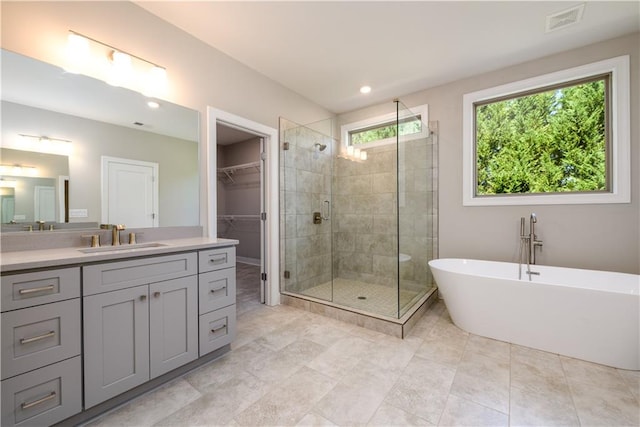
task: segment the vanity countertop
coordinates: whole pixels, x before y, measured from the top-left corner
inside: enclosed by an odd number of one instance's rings
[[[115,260],[134,257],[155,255],[227,246],[239,244],[239,240],[201,237],[191,237],[166,240],[154,240],[153,244],[157,244],[157,246],[144,247],[146,242],[131,246],[124,244],[116,247],[104,246],[100,248],[98,252],[88,253],[81,252],[88,249],[87,247],[73,247],[37,250],[6,252],[0,253],[0,269],[2,273],[12,272],[27,269],[46,268]]]

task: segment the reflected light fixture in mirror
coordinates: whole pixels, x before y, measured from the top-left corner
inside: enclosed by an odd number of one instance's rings
[[[37,167],[18,164],[12,165],[0,165],[0,175],[4,175],[20,177],[34,177],[38,176],[38,171]]]
[[[72,151],[72,142],[68,140],[35,135],[19,134],[17,139],[12,141],[2,141],[2,147],[26,151],[69,156]]]
[[[120,86],[137,91],[149,97],[160,98],[166,96],[167,84],[167,76],[165,68],[142,58],[76,32],[70,30],[68,35],[66,48],[67,62],[64,70],[78,74],[83,74],[100,79],[113,86]]]

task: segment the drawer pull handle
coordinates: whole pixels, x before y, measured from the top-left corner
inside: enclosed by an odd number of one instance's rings
[[[156,298],[160,297],[161,293],[159,291],[155,291],[157,292],[154,292],[154,297]]]
[[[48,395],[40,399],[27,403],[22,403],[21,405],[21,409],[25,410],[37,405],[44,403],[50,400],[55,398],[57,394],[54,390],[53,392],[52,392]]]
[[[147,295],[142,295],[139,297],[141,301],[145,301],[147,297]]]
[[[226,289],[227,286],[225,285],[214,289],[212,289],[209,291],[212,293],[216,293],[214,292],[220,291]]]
[[[53,286],[55,285],[49,285],[47,286],[40,287],[36,288],[22,289],[19,290],[19,294],[22,295],[40,292],[49,291],[53,291],[55,287]]]
[[[218,263],[224,263],[226,260],[226,256],[224,256],[213,258],[213,256],[210,257],[212,257],[209,261],[209,263],[215,264]]]
[[[20,344],[26,344],[34,342],[51,337],[55,336],[55,331],[50,331],[48,333],[30,338],[24,338],[20,339]]]
[[[225,328],[226,328],[226,324],[223,325],[219,328],[216,329],[214,328],[211,329],[211,333],[215,333]]]

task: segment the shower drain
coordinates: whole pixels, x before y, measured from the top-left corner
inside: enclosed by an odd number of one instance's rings
[[[358,296],[357,299],[361,300],[365,300],[368,298],[365,296]]]

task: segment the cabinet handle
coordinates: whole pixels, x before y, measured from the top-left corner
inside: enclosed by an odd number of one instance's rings
[[[147,295],[141,295],[140,298],[141,301],[145,301],[147,297]]]
[[[154,292],[154,297],[156,298],[160,297],[161,293],[159,291],[155,291],[157,292]]]
[[[28,409],[32,407],[46,402],[56,397],[57,393],[54,391],[48,395],[40,399],[27,403],[22,403],[21,405],[21,409],[24,410]]]
[[[226,285],[213,289],[210,290],[211,293],[214,293],[221,290],[226,289],[227,286]]]
[[[209,260],[209,263],[215,264],[216,263],[225,262],[226,260],[226,256],[224,256],[213,258],[213,254]]]
[[[26,344],[34,342],[51,337],[55,336],[55,331],[49,331],[48,333],[30,338],[21,338],[20,340],[20,344]]]
[[[41,287],[36,288],[22,289],[19,290],[19,294],[22,295],[40,292],[49,291],[53,291],[55,287],[54,285],[50,285]]]
[[[223,325],[219,328],[216,329],[214,328],[211,329],[211,333],[216,333],[216,332],[221,330],[225,328],[226,328],[227,325],[225,324]]]

